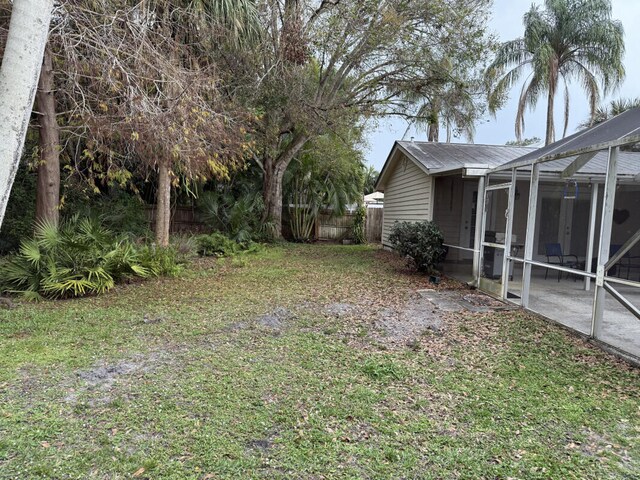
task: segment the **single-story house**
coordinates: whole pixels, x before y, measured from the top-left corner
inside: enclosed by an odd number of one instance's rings
[[[382,240],[383,247],[390,248],[389,237],[394,222],[435,220],[443,231],[446,243],[464,246],[473,250],[475,231],[477,199],[479,181],[490,168],[500,166],[535,150],[529,147],[482,145],[407,141],[395,141],[376,183],[376,190],[385,194]]]
[[[445,274],[470,282],[482,290],[533,311],[591,337],[635,361],[640,362],[640,153],[629,147],[640,143],[640,109],[636,109],[540,149],[520,147],[402,142],[394,144],[376,185],[385,195],[383,246],[390,247],[388,237],[394,221],[433,220],[441,227],[449,250],[443,268]]]

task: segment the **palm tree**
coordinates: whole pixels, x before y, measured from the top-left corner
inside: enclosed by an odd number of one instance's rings
[[[607,105],[602,105],[597,108],[595,114],[578,126],[581,128],[586,128],[603,122],[628,110],[636,108],[640,108],[640,97],[634,98],[621,98],[613,100]]]
[[[465,63],[452,65],[450,59],[446,58],[440,60],[434,68],[434,78],[430,83],[428,91],[421,89],[403,95],[403,99],[409,106],[415,106],[415,113],[409,115],[410,120],[404,135],[406,136],[412,126],[426,130],[428,142],[438,142],[441,126],[446,130],[446,142],[450,143],[453,136],[465,136],[469,142],[473,142],[473,138],[475,134],[475,126],[486,110],[485,101],[487,89],[481,70],[475,66],[475,58],[472,66]]]
[[[53,0],[15,0],[13,4],[9,30],[0,71],[0,137],[2,141],[0,145],[0,226],[3,219],[7,203],[24,144],[27,127],[34,101],[37,84],[53,8]]]
[[[372,194],[375,190],[375,186],[379,173],[373,166],[369,165],[365,168],[364,179],[364,195]]]
[[[591,116],[594,116],[601,95],[616,87],[625,75],[622,59],[624,52],[624,34],[621,22],[611,19],[611,0],[545,0],[544,10],[534,5],[524,16],[525,33],[523,37],[505,43],[500,47],[495,59],[487,71],[488,80],[497,82],[489,98],[490,109],[494,113],[510,89],[518,82],[525,72],[530,71],[520,93],[515,125],[516,137],[521,139],[524,128],[524,112],[527,107],[533,108],[546,91],[547,97],[546,145],[555,140],[554,117],[554,102],[557,91],[560,86],[564,89],[564,137],[567,129],[569,114],[568,81],[575,80],[581,84],[589,99]]]
[[[440,127],[444,125],[446,133],[446,142],[450,143],[454,134],[457,136],[462,135],[471,143],[475,135],[475,125],[482,113],[482,109],[473,96],[463,87],[456,84],[448,86],[436,94],[422,101],[413,121],[408,128],[414,124],[419,127],[426,128],[428,142],[439,142]]]

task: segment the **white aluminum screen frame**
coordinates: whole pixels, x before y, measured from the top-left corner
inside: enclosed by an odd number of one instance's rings
[[[589,291],[592,279],[595,284],[590,336],[602,342],[602,326],[604,311],[604,300],[606,291],[640,321],[640,309],[633,305],[623,294],[616,290],[615,285],[624,285],[640,289],[640,283],[607,275],[607,271],[635,245],[640,241],[640,230],[630,237],[615,255],[610,256],[611,235],[617,182],[617,173],[620,144],[608,146],[608,157],[601,217],[600,239],[598,246],[596,273],[591,273],[596,222],[595,217],[597,205],[598,187],[596,182],[591,194],[588,247],[585,262],[585,270],[581,270],[533,260],[533,250],[536,228],[535,224],[539,186],[540,168],[544,161],[531,162],[530,186],[524,258],[518,258],[511,255],[511,234],[513,227],[513,216],[517,168],[527,165],[514,165],[511,169],[511,181],[485,187],[483,192],[478,192],[484,201],[479,243],[479,267],[477,273],[477,284],[480,285],[484,252],[484,247],[502,248],[504,252],[503,260],[501,298],[508,301],[509,262],[517,262],[523,265],[522,289],[520,303],[525,308],[529,309],[529,300],[532,266],[541,267],[578,276],[584,279],[585,289]],[[508,189],[508,206],[506,214],[507,220],[504,245],[485,241],[486,221],[486,194],[500,189]]]

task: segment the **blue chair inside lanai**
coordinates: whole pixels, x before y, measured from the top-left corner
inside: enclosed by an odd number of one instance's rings
[[[560,243],[545,243],[545,252],[548,264],[556,265],[564,267],[575,268],[578,266],[578,257],[573,254],[564,254]],[[558,271],[558,281],[560,281],[562,275],[562,271]],[[548,273],[548,267],[545,272],[545,279],[547,279]]]

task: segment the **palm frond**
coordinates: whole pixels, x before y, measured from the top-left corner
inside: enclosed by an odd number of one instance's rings
[[[522,76],[522,70],[525,65],[529,66],[538,82],[538,94],[544,88],[549,94],[549,102],[553,102],[560,77],[565,83],[564,114],[565,135],[569,112],[569,100],[566,83],[574,80],[580,82],[588,98],[591,114],[594,119],[601,91],[606,94],[617,87],[625,76],[622,60],[624,55],[624,31],[620,22],[611,18],[611,2],[607,0],[574,1],[570,0],[546,0],[543,7],[533,5],[524,17],[525,32],[522,38],[503,44],[486,74],[494,86],[489,97],[489,105],[491,112]],[[533,108],[538,97],[530,88],[526,81],[520,94],[519,106],[516,118],[516,129],[521,135],[524,129],[524,115],[525,105]]]
[[[62,243],[62,235],[61,237],[59,226],[52,222],[47,220],[45,220],[36,225],[34,238],[44,249],[51,249],[55,248]]]
[[[539,98],[544,91],[542,82],[540,80],[536,75],[532,73],[529,79],[523,86],[520,96],[516,115],[515,130],[515,134],[518,141],[521,141],[525,126],[525,120],[524,115],[527,107],[534,109]]]
[[[36,266],[40,263],[42,257],[39,243],[35,240],[27,240],[21,244],[19,252],[23,259],[30,263],[31,265]]]
[[[120,239],[94,219],[80,218],[76,216],[56,226],[49,224],[43,224],[38,227],[33,239],[23,240],[19,253],[0,263],[0,292],[21,294],[26,298],[38,299],[42,297],[53,298],[62,298],[103,293],[113,288],[117,280],[131,275],[148,276],[150,269],[140,264],[140,256],[135,246],[128,240]],[[157,271],[167,271],[173,257],[167,257],[164,266]]]

